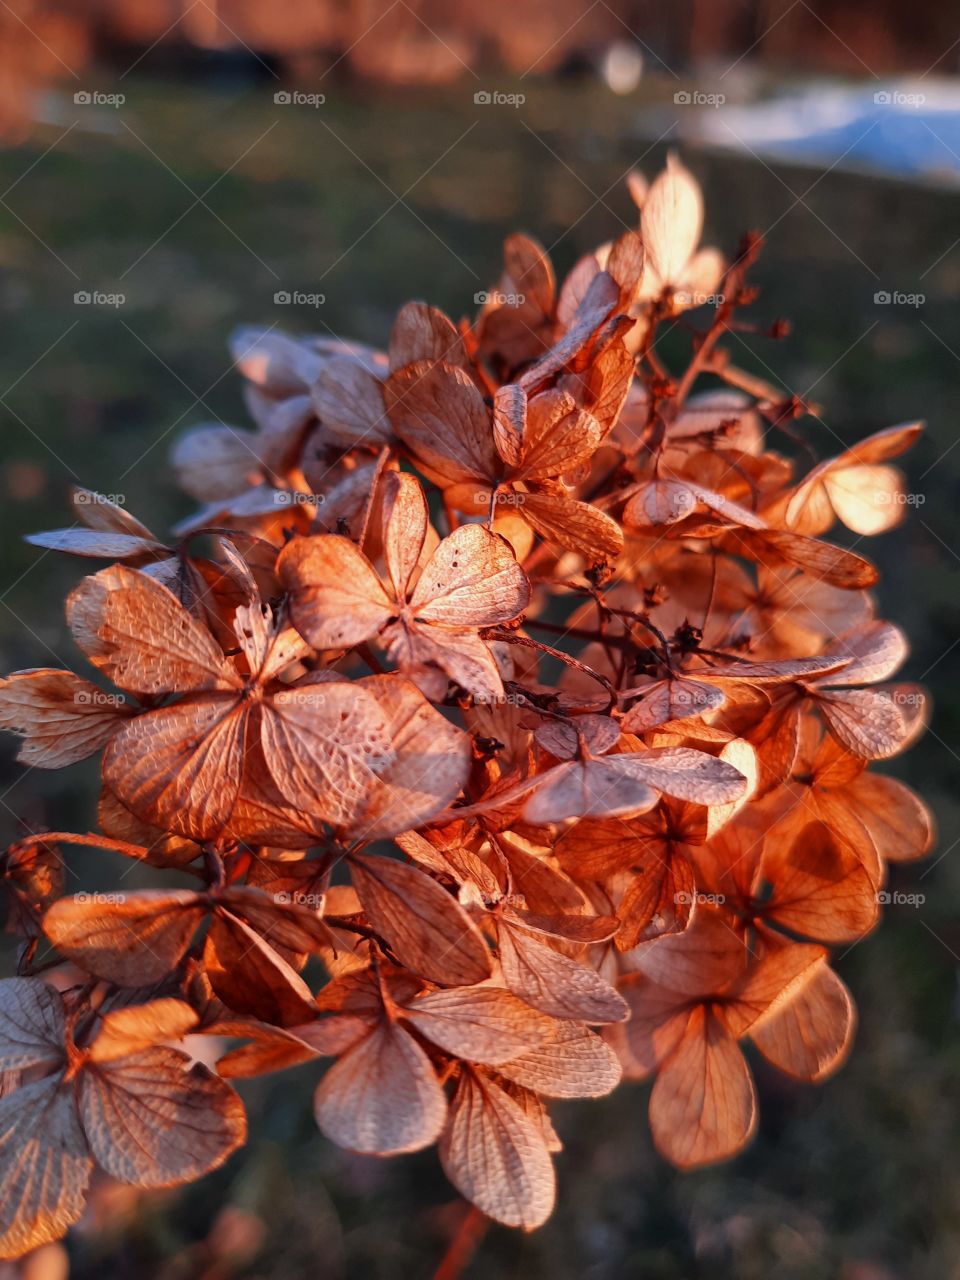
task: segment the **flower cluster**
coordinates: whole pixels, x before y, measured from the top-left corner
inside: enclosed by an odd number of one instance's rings
[[[383,1156],[436,1144],[450,1182],[491,1219],[530,1230],[546,1220],[554,1201],[552,1099],[606,1095],[624,1078],[654,1075],[649,1118],[656,1148],[683,1168],[731,1157],[750,1140],[758,1107],[742,1040],[790,1076],[818,1082],[841,1062],[852,1036],[853,1004],[828,955],[877,924],[888,861],[922,857],[933,839],[927,810],[901,783],[868,767],[905,749],[924,725],[923,691],[890,681],[907,650],[899,629],[873,616],[871,563],[822,537],[837,521],[861,536],[891,528],[903,514],[902,479],[889,461],[910,446],[920,426],[896,426],[805,470],[801,420],[815,409],[734,367],[722,343],[756,295],[746,278],[761,245],[748,236],[731,262],[699,245],[703,212],[698,185],[674,158],[650,186],[633,176],[640,227],[580,260],[558,289],[547,255],[524,235],[507,239],[503,274],[472,323],[415,302],[400,310],[385,354],[344,342],[242,330],[234,344],[256,430],[198,427],[176,445],[173,466],[202,509],[166,541],[93,490],[74,492],[74,526],[30,539],[42,547],[112,562],[81,581],[66,602],[70,630],[101,684],[66,671],[34,668],[0,681],[0,725],[22,735],[21,761],[55,769],[103,752],[98,834],[29,833],[3,856],[8,928],[22,936],[18,976],[0,983],[0,1247],[11,1256],[62,1233],[80,1215],[92,1164],[135,1185],[170,1185],[203,1175],[244,1141],[244,1109],[228,1080],[331,1057],[314,1099],[318,1127],[343,1148]],[[83,844],[192,878],[195,887],[64,895],[64,856]],[[669,372],[657,347],[668,328],[693,335],[684,369]],[[175,1045],[188,1033],[218,1064],[213,1073]],[[705,297],[713,305],[704,329],[690,323]]]

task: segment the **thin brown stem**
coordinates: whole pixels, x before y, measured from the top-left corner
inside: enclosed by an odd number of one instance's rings
[[[610,698],[611,707],[615,704],[617,695],[613,686],[607,678],[570,655],[534,639],[514,632],[493,631],[486,633],[486,638],[498,640],[546,653],[573,668],[594,679],[606,689]]]
[[[95,833],[82,834],[59,831],[33,833],[15,842],[15,846],[21,849],[44,843],[64,843],[118,852],[142,861],[146,859],[150,851],[144,847]]]
[[[616,644],[623,644],[624,640],[620,637],[605,637],[598,631],[593,631],[585,628],[573,627],[538,619],[526,619],[524,627],[539,629],[561,637],[568,637],[589,642]]]
[[[472,1205],[468,1205],[440,1263],[433,1276],[433,1280],[458,1280],[469,1263],[486,1232],[490,1221],[479,1209]]]

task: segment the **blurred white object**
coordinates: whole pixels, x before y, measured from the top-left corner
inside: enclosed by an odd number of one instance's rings
[[[728,105],[681,120],[681,130],[701,142],[818,167],[835,165],[901,177],[924,178],[960,185],[960,79],[927,77],[916,81],[872,82],[867,85],[841,86],[829,82],[813,84],[805,91],[746,105]]]
[[[626,95],[633,92],[638,86],[643,75],[644,63],[641,51],[637,45],[626,40],[614,42],[605,50],[601,65],[601,73],[608,87],[617,95]]]

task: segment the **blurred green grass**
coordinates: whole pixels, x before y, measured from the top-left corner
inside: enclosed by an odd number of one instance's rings
[[[249,322],[384,342],[393,313],[409,297],[423,297],[457,316],[474,311],[473,295],[496,279],[502,235],[520,227],[550,246],[559,271],[635,218],[621,177],[634,163],[653,173],[666,149],[639,136],[636,106],[587,86],[526,83],[524,108],[474,107],[472,81],[447,91],[376,94],[330,82],[323,108],[275,106],[272,86],[196,87],[128,76],[121,110],[64,107],[63,128],[44,127],[30,145],[0,152],[0,405],[4,433],[0,473],[0,669],[74,662],[60,602],[84,566],[22,544],[23,533],[66,523],[66,489],[74,481],[124,496],[127,507],[159,532],[191,508],[174,487],[165,456],[180,430],[213,417],[245,425],[238,378],[230,371],[225,342],[234,325]],[[939,814],[940,846],[927,864],[894,870],[893,886],[926,895],[922,908],[892,907],[881,929],[838,959],[862,1013],[857,1043],[847,1068],[820,1089],[793,1087],[759,1068],[763,1118],[757,1143],[736,1163],[690,1175],[674,1174],[653,1153],[645,1120],[646,1088],[626,1087],[608,1101],[557,1108],[567,1151],[559,1158],[560,1204],[552,1222],[530,1238],[492,1229],[466,1277],[577,1278],[869,1280],[960,1277],[957,974],[960,952],[956,870],[960,623],[956,518],[960,481],[956,394],[960,341],[955,318],[960,271],[956,194],[715,154],[685,154],[706,189],[707,241],[731,250],[748,226],[768,232],[757,317],[788,316],[795,330],[779,345],[745,336],[737,362],[824,403],[823,422],[803,426],[823,456],[877,428],[923,415],[930,431],[906,465],[917,504],[901,529],[866,547],[882,568],[881,611],[907,627],[915,648],[906,676],[925,681],[936,698],[932,732],[892,770],[922,791]],[[385,1163],[345,1156],[316,1135],[309,1109],[311,1072],[251,1086],[251,1145],[222,1172],[185,1192],[105,1217],[71,1243],[77,1277],[173,1277],[206,1275],[202,1239],[227,1205],[264,1221],[264,1247],[235,1274],[268,1278],[429,1275],[460,1212],[430,1153]],[[94,821],[94,769],[22,774],[2,743],[0,818],[9,837],[19,825],[85,828]],[[119,309],[74,305],[77,290],[125,293]],[[875,305],[876,290],[924,293],[920,309]],[[278,290],[324,293],[321,308],[274,305]],[[95,855],[77,868],[87,878],[115,870]]]

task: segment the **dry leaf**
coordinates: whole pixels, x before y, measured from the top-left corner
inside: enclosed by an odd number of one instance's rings
[[[417,1150],[434,1142],[445,1124],[447,1102],[427,1055],[409,1035],[387,1022],[378,1025],[337,1060],[325,1076],[315,1095],[315,1115],[321,1131],[340,1146],[365,1154],[386,1155]]]
[[[439,1152],[445,1173],[459,1192],[495,1221],[530,1231],[544,1222],[554,1206],[556,1176],[541,1132],[514,1099],[485,1074],[466,1068],[461,1074],[451,1106],[449,1122],[440,1139]]]
[[[491,972],[489,953],[479,931],[454,898],[423,872],[412,866],[391,859],[357,855],[350,860],[353,883],[371,925],[387,942],[400,960],[425,977],[446,985],[461,986],[483,981]]]

